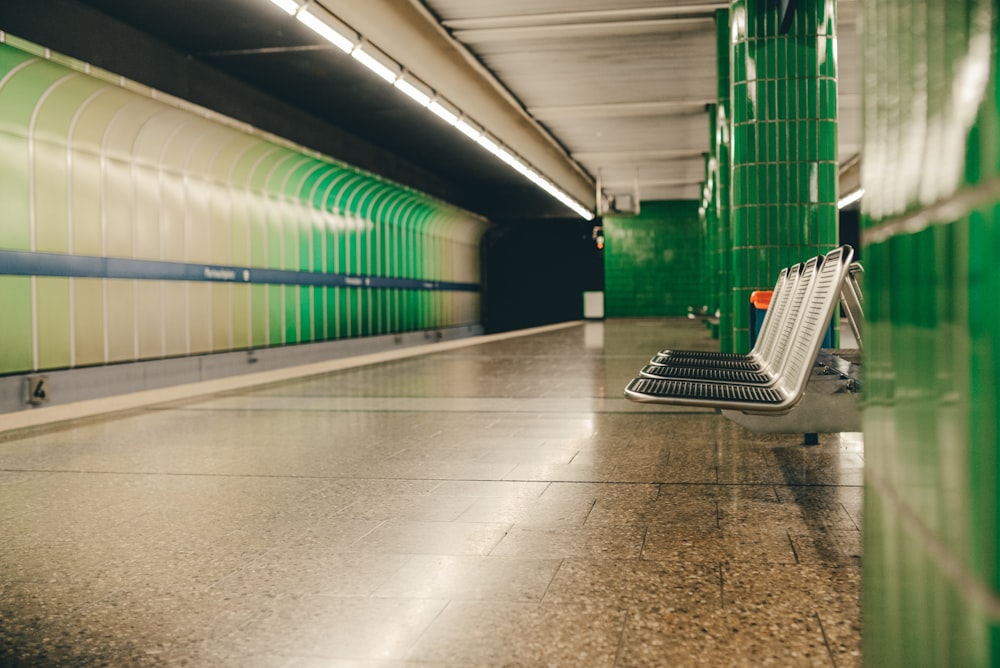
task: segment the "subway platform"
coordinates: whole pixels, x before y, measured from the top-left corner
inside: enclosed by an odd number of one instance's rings
[[[714,348],[707,330],[694,320],[667,319],[574,323],[515,336],[483,337],[415,356],[0,435],[0,666],[422,666],[860,666],[860,598],[863,446],[860,433],[821,435],[819,446],[804,446],[802,436],[750,434],[712,410],[634,404],[622,399],[622,389],[654,351],[665,347]]]

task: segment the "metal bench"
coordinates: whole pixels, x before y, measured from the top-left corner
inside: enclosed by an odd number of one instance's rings
[[[650,360],[650,365],[668,367],[694,367],[744,370],[748,372],[758,372],[773,352],[773,348],[785,317],[796,286],[800,279],[802,264],[797,264],[789,268],[782,269],[774,286],[770,307],[765,315],[757,341],[750,353],[744,354],[689,350],[662,350]]]
[[[659,355],[639,372],[641,376],[652,378],[746,383],[768,385],[773,384],[784,363],[790,337],[795,327],[804,302],[812,288],[820,258],[815,258],[802,265],[796,265],[783,271],[785,281],[782,285],[780,273],[777,286],[780,290],[778,299],[772,299],[773,312],[769,307],[757,346],[741,360],[730,358],[715,360],[709,365],[699,364],[704,358],[696,358],[692,361],[684,357],[664,359]]]
[[[665,370],[642,373],[650,377],[670,377],[697,378],[699,371],[680,371],[679,367],[690,367],[728,369],[736,369],[748,372],[750,378],[762,368],[761,359],[767,357],[774,342],[774,336],[787,312],[788,300],[803,264],[798,264],[781,271],[772,293],[771,305],[764,318],[756,344],[749,354],[694,350],[670,349],[660,351],[651,359],[647,368],[657,366],[678,368],[677,373],[671,374]],[[864,271],[860,262],[851,262],[841,294],[840,302],[859,349],[863,348],[860,328],[864,320],[863,305],[863,295],[856,276]]]
[[[832,251],[822,258],[812,258],[805,265],[794,290],[775,342],[775,356],[772,360],[746,359],[748,363],[758,364],[756,372],[768,374],[769,378],[766,383],[731,381],[636,377],[625,388],[625,398],[639,402],[708,407],[754,413],[783,413],[791,409],[802,397],[829,322],[837,305],[853,254],[850,246],[843,246]]]

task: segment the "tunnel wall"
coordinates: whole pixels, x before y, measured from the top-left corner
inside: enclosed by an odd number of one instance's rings
[[[0,33],[0,298],[4,320],[0,375],[271,347],[477,324],[480,310],[479,241],[487,223],[473,214],[144,86]]]
[[[594,222],[577,219],[540,220],[526,221],[495,221],[483,238],[483,326],[487,332],[500,332],[584,318],[583,293],[589,291],[601,291],[603,287],[602,256],[594,238]]]

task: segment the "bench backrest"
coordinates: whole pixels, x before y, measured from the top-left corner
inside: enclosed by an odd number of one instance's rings
[[[853,249],[849,246],[842,246],[828,253],[823,259],[815,275],[809,296],[805,301],[788,349],[781,375],[780,385],[784,393],[798,395],[803,390],[818,353],[835,308],[839,304],[840,294],[849,265],[853,256]]]
[[[766,365],[771,359],[790,303],[801,273],[802,263],[781,270],[773,292],[770,304],[765,314],[758,339],[753,351]]]
[[[843,285],[841,293],[841,303],[846,317],[853,333],[859,349],[863,349],[861,327],[864,321],[863,298],[857,275],[863,272],[863,266],[858,262],[853,262],[849,265],[848,274]]]
[[[782,373],[787,361],[789,352],[794,344],[794,339],[804,307],[810,295],[817,272],[818,266],[822,259],[819,255],[810,259],[802,265],[800,274],[789,297],[786,312],[774,342],[773,354],[764,360],[767,372],[777,375]]]

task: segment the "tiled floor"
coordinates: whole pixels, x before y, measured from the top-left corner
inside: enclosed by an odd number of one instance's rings
[[[622,388],[653,352],[664,347],[713,347],[704,327],[690,320],[601,322],[448,351],[8,437],[0,442],[0,665],[376,666],[517,666],[860,665],[859,598],[863,446],[858,434],[825,435],[817,447],[804,447],[800,436],[751,435],[714,412],[632,404],[622,399]]]

